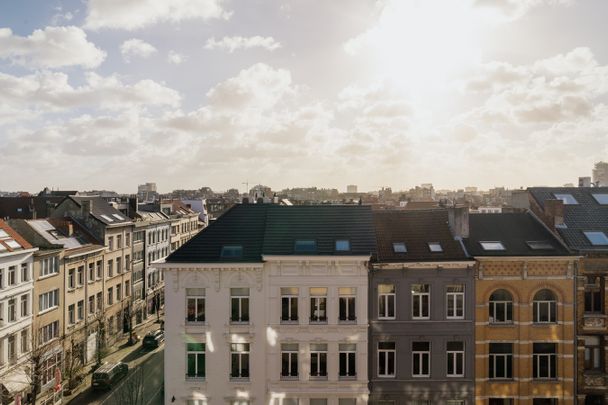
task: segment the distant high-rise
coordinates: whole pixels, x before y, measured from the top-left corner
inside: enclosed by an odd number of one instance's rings
[[[142,185],[138,185],[138,194],[137,192],[138,198],[142,201],[155,201],[158,196],[156,183],[146,183]]]
[[[601,161],[596,163],[593,170],[593,179],[594,183],[598,186],[608,186],[608,163]]]
[[[347,193],[357,193],[358,188],[357,185],[347,185]]]
[[[579,187],[590,187],[591,185],[591,177],[587,176],[585,177],[579,177],[578,184]]]

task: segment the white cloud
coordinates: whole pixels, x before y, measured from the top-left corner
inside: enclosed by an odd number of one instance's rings
[[[43,30],[39,29],[34,31],[31,35],[24,37],[13,34],[10,28],[0,28],[0,58],[8,59],[17,64],[32,68],[57,68],[78,65],[88,68],[95,68],[101,64],[106,57],[106,53],[87,40],[86,34],[82,29],[72,26],[65,27],[47,27]]]
[[[184,61],[185,63],[186,58],[185,56],[172,50],[168,52],[167,61],[172,64],[178,65],[183,63]]]
[[[227,51],[231,53],[240,49],[262,48],[269,51],[273,51],[280,48],[281,44],[272,37],[265,37],[259,36],[247,37],[237,36],[227,37],[217,40],[213,37],[207,40],[205,47],[207,49],[218,49]]]
[[[474,0],[473,4],[480,8],[484,8],[494,13],[494,16],[502,19],[511,20],[519,18],[523,16],[532,9],[536,7],[545,6],[570,5],[577,0]]]
[[[223,6],[224,0],[88,0],[87,14],[85,28],[94,30],[102,28],[133,30],[161,22],[170,22],[175,23],[183,20],[196,19],[206,20],[215,19],[228,19],[232,13],[226,11]]]
[[[123,42],[120,47],[120,50],[124,60],[128,62],[134,57],[147,58],[156,53],[157,49],[150,44],[140,39],[133,38]]]

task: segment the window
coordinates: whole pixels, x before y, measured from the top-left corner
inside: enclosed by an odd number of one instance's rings
[[[21,331],[21,353],[23,354],[27,353],[29,349],[29,345],[28,330],[26,329]]]
[[[94,314],[95,310],[95,297],[94,295],[90,295],[88,299],[88,313],[90,314]]]
[[[455,285],[448,285],[447,288],[446,299],[447,303],[446,316],[447,319],[464,319],[464,285],[460,284]]]
[[[339,377],[343,378],[354,377],[356,376],[356,344],[339,344]]]
[[[526,243],[531,250],[555,250],[555,247],[548,241],[527,241]]]
[[[339,400],[338,405],[356,405],[356,398],[339,398]]]
[[[429,319],[429,310],[430,290],[430,286],[427,284],[412,284],[411,288],[412,298],[412,318],[417,319]]]
[[[108,305],[112,305],[113,303],[113,287],[109,287],[107,291],[107,301]]]
[[[327,399],[323,398],[311,398],[310,401],[310,405],[327,405]]]
[[[506,249],[505,248],[502,242],[498,241],[481,241],[479,242],[484,251],[503,251]]]
[[[130,271],[131,261],[130,255],[125,255],[125,269],[126,271]]]
[[[20,299],[21,309],[21,317],[27,317],[29,314],[29,295],[27,294],[23,294]]]
[[[186,343],[187,359],[187,364],[186,377],[189,378],[205,379],[205,343]]]
[[[94,263],[89,263],[88,266],[88,280],[87,280],[89,283],[94,282],[95,278],[95,272]]]
[[[512,398],[489,398],[488,404],[491,405],[513,405],[514,403]]]
[[[116,273],[118,274],[122,273],[122,261],[120,257],[119,257],[115,259],[116,263]]]
[[[84,284],[84,266],[79,266],[77,270],[77,280],[78,286],[83,286]]]
[[[533,401],[533,405],[558,405],[558,399],[554,398],[534,398]]]
[[[342,287],[338,289],[339,295],[339,321],[345,322],[348,321],[356,321],[356,288],[348,287]]]
[[[221,258],[230,259],[234,259],[241,258],[243,253],[243,249],[242,245],[227,245],[222,247],[221,254],[220,253]]]
[[[4,288],[4,269],[1,269],[0,267],[0,289]]]
[[[538,379],[555,379],[557,375],[557,364],[556,343],[533,343],[533,378]]]
[[[327,288],[317,287],[310,288],[310,322],[327,322],[327,315],[326,311],[327,305]]]
[[[412,352],[413,368],[412,373],[413,377],[430,377],[430,342],[412,342]]]
[[[39,295],[39,313],[56,307],[59,305],[59,289],[58,289],[45,293]]]
[[[598,231],[585,231],[584,234],[591,244],[595,246],[603,246],[608,245],[608,238],[604,232]]]
[[[405,243],[403,242],[395,242],[392,244],[393,248],[393,252],[396,253],[407,253],[407,249]]]
[[[102,292],[98,292],[97,295],[97,311],[101,312],[103,308],[103,296]]]
[[[245,323],[249,322],[249,288],[231,288],[231,322],[240,322]]]
[[[205,322],[205,288],[187,288],[186,291],[187,313],[186,322]]]
[[[108,247],[110,251],[114,250],[114,240],[112,236],[109,236],[108,239]]]
[[[585,336],[584,363],[585,370],[601,370],[603,361],[602,360],[602,353],[601,336]]]
[[[298,322],[298,301],[299,289],[292,287],[283,287],[280,289],[281,293],[281,322]]]
[[[231,378],[249,378],[249,363],[250,343],[232,343],[231,346]]]
[[[42,344],[46,343],[55,338],[59,337],[59,321],[55,321],[51,323],[40,328],[39,335],[39,343]]]
[[[378,342],[378,377],[395,377],[395,371],[396,349],[395,342]]]
[[[489,379],[499,379],[512,378],[513,343],[489,343]]]
[[[113,277],[113,260],[108,260],[107,268],[108,270],[108,277]]]
[[[495,291],[490,297],[489,308],[489,323],[507,323],[513,321],[513,306],[512,297],[510,293],[503,289]]]
[[[122,286],[123,285],[120,284],[116,285],[116,300],[117,302],[121,300],[122,298]]]
[[[73,289],[75,288],[75,269],[69,269],[68,272],[68,288]]]
[[[70,325],[75,323],[75,304],[72,304],[68,306],[68,322]]]
[[[29,281],[29,265],[26,263],[22,263],[21,266],[21,282],[25,282]]]
[[[310,374],[311,378],[323,378],[323,379],[327,377],[327,344],[310,344]]]
[[[103,261],[99,260],[96,264],[96,275],[97,279],[101,279],[103,276]]]
[[[8,285],[11,286],[16,284],[17,283],[16,274],[16,266],[10,266],[8,272]]]
[[[574,205],[578,204],[577,200],[571,195],[573,194],[554,194],[555,198],[559,200],[562,200],[564,205]]]
[[[597,194],[593,193],[592,195],[599,205],[608,205],[608,194]]]
[[[556,323],[556,300],[555,296],[551,290],[544,289],[537,292],[534,297],[533,302],[533,317],[534,323]]]
[[[8,300],[8,322],[15,322],[17,317],[16,312],[16,299],[12,298]]]
[[[121,249],[122,247],[122,235],[117,235],[116,237],[116,241],[117,249]]]
[[[58,263],[56,257],[52,256],[54,257],[45,258],[41,260],[40,275],[40,277],[43,277],[49,275],[58,273]]]
[[[447,377],[464,377],[464,342],[460,341],[451,341],[447,343]]]
[[[8,359],[11,361],[15,361],[17,356],[16,343],[16,339],[15,335],[9,335],[8,340]]]
[[[295,243],[294,248],[294,252],[297,253],[315,253],[317,250],[317,245],[315,240],[296,240]]]
[[[437,253],[443,252],[443,250],[442,246],[440,242],[429,242],[428,245],[430,252]]]
[[[602,299],[603,281],[603,277],[596,275],[591,275],[586,277],[586,282],[584,287],[585,291],[585,312],[594,313],[602,313],[603,311]]]
[[[348,240],[336,240],[335,243],[335,251],[339,251],[343,252],[346,251],[350,251],[350,241]]]
[[[125,236],[125,244],[127,247],[130,246],[131,242],[130,243],[131,235],[130,233],[126,233]]]
[[[465,400],[447,400],[446,405],[465,405]]]
[[[298,343],[289,343],[287,344],[281,344],[281,379],[297,379],[298,375]]]
[[[378,284],[378,319],[395,319],[395,288],[394,284]]]
[[[126,280],[124,284],[124,292],[126,297],[129,297],[131,294],[130,285],[130,281],[128,280]]]
[[[80,300],[77,304],[77,312],[78,320],[80,320],[84,319],[84,300]]]

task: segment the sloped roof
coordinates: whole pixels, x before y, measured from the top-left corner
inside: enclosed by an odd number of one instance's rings
[[[567,249],[540,221],[529,212],[515,213],[477,214],[469,214],[469,237],[465,239],[465,245],[468,252],[471,256],[561,256],[570,254]],[[506,250],[484,250],[480,242],[501,242]],[[555,249],[532,249],[527,242],[545,242],[551,245]]]
[[[608,205],[599,204],[597,200],[593,197],[593,194],[608,194],[608,187],[535,187],[527,189],[541,208],[544,210],[545,200],[556,200],[555,194],[571,194],[579,204],[564,204],[564,218],[565,228],[557,228],[557,231],[569,247],[576,250],[593,250],[608,251],[608,246],[593,246],[582,232],[587,231],[599,231],[604,232],[608,237]]]
[[[92,201],[91,215],[101,222],[107,225],[127,224],[131,223],[131,219],[113,207],[104,199],[100,197],[78,196],[69,196],[69,198],[75,201],[78,206],[82,206],[83,201]]]
[[[32,245],[4,221],[0,218],[0,253],[4,253],[9,252],[18,251],[22,249],[32,249]],[[15,245],[14,242],[15,242],[20,246]]]
[[[448,212],[444,209],[428,209],[426,210],[404,211],[405,210],[374,211],[373,215],[377,245],[377,262],[437,261],[458,260],[466,260],[467,256],[459,242],[454,239],[448,223]],[[406,245],[407,253],[395,253],[393,247],[393,243],[402,243]],[[431,252],[429,242],[440,242],[443,252]]]
[[[294,255],[295,240],[316,240],[317,248],[313,255],[371,255],[375,250],[375,241],[370,207],[361,206],[283,206],[267,204],[239,204],[234,206],[218,219],[169,256],[167,262],[211,263],[218,262],[262,262],[262,255]],[[242,255],[237,258],[226,259],[221,257],[222,246],[242,245]],[[351,250],[346,252],[335,252],[335,242],[339,239],[349,239]]]
[[[0,218],[23,219],[32,219],[35,213],[36,218],[44,218],[50,216],[52,208],[58,205],[64,198],[59,196],[39,196],[33,197],[0,197]]]

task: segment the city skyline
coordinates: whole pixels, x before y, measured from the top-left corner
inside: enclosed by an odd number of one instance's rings
[[[498,185],[510,187],[575,183],[578,176],[590,175],[592,162],[608,159],[606,99],[608,92],[608,51],[602,42],[608,32],[603,20],[608,4],[601,1],[552,0],[499,2],[475,0],[450,1],[316,2],[249,2],[245,4],[219,0],[142,1],[68,0],[35,5],[32,1],[0,5],[0,145],[3,190],[38,190],[48,184],[70,189],[105,188],[124,192],[135,189],[139,179],[156,181],[160,189],[210,186],[215,189],[241,188],[246,179],[280,188],[304,184],[329,187],[357,184],[361,190],[377,189],[383,184],[395,188],[427,182],[439,188],[459,188],[471,183],[485,189]]]

